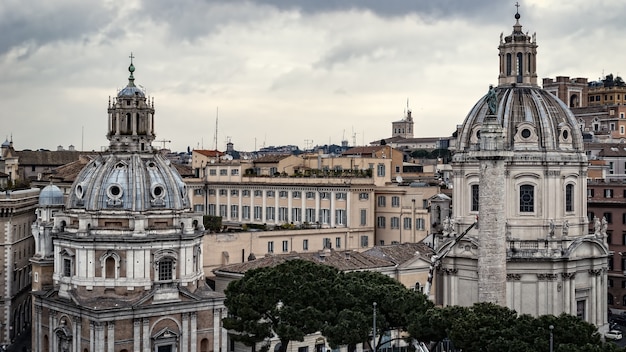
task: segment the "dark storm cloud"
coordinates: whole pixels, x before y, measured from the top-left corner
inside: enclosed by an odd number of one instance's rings
[[[89,34],[97,31],[110,22],[115,15],[113,11],[96,2],[88,1],[50,1],[34,2],[8,1],[0,5],[0,56],[4,55],[13,48],[20,47],[20,57],[26,57],[40,46],[53,42],[67,40],[79,40]]]

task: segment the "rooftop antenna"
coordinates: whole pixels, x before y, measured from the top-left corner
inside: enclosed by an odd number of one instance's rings
[[[217,152],[218,148],[218,125],[219,111],[219,107],[216,107],[216,115],[215,136],[214,140],[215,148],[214,148]]]

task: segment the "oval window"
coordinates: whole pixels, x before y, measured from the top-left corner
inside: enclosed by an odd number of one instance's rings
[[[109,197],[113,199],[118,199],[122,197],[123,191],[120,185],[118,184],[114,184],[110,186],[109,186],[107,190],[107,193]]]
[[[567,140],[569,135],[567,130],[564,130],[562,134],[563,138],[563,139]]]
[[[521,136],[524,138],[529,138],[531,135],[531,131],[528,129],[526,128],[521,131]]]

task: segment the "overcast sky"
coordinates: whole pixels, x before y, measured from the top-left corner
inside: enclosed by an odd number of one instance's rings
[[[127,84],[129,55],[134,54],[136,84],[143,86],[156,103],[155,126],[158,140],[171,140],[154,144],[178,151],[197,148],[214,149],[218,114],[217,148],[223,150],[229,138],[237,150],[248,151],[265,146],[294,144],[301,147],[347,141],[361,144],[391,136],[391,122],[402,119],[408,101],[414,117],[416,137],[449,136],[491,84],[497,84],[499,35],[512,33],[516,1],[488,0],[261,0],[150,0],[114,1],[54,0],[5,0],[0,3],[0,138],[12,136],[16,150],[74,145],[77,149],[100,150],[109,143],[106,139],[108,99]],[[626,2],[609,0],[520,0],[522,30],[537,33],[539,78],[565,76],[598,79],[604,74],[625,72],[626,46],[621,45],[625,26]]]

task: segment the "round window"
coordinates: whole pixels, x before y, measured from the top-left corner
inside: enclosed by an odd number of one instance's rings
[[[84,192],[83,187],[81,184],[77,185],[77,186],[75,190],[75,194],[77,198],[82,199],[83,197]]]
[[[116,184],[112,184],[114,185],[109,186],[107,190],[107,193],[109,197],[113,199],[118,199],[122,197],[123,191],[120,185]]]
[[[564,130],[562,133],[563,139],[566,140],[568,139],[569,134],[567,130]]]
[[[158,198],[156,199],[163,198],[165,195],[165,189],[163,185],[159,184],[151,186],[153,187],[151,191],[153,198]]]
[[[524,138],[529,138],[531,135],[531,131],[528,129],[526,128],[521,131],[521,136]]]

